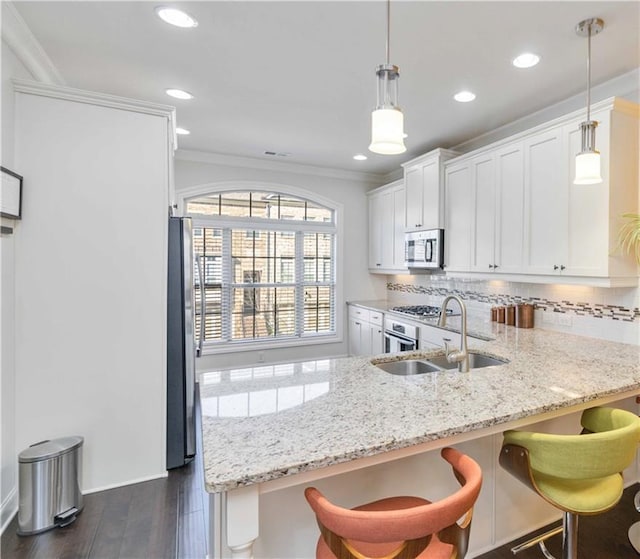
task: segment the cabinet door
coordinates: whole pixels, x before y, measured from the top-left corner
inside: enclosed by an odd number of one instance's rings
[[[575,156],[581,149],[581,134],[578,120],[564,127],[564,135],[567,147],[565,151],[565,166],[568,172],[568,252],[564,263],[566,267],[565,274],[584,276],[607,276],[609,272],[608,267],[609,256],[615,245],[609,248],[609,188],[607,171],[609,130],[609,117],[600,113],[595,113],[592,118],[599,122],[596,133],[597,148],[601,153],[603,183],[584,185],[573,185],[575,174]]]
[[[354,318],[349,318],[348,328],[349,344],[349,354],[353,356],[363,355],[362,338],[362,326],[363,322],[361,320]]]
[[[423,204],[423,175],[421,166],[416,166],[405,171],[406,207],[405,221],[406,231],[421,229],[423,224],[423,216],[422,212]]]
[[[568,210],[567,205],[567,178],[563,168],[567,168],[563,156],[562,129],[560,127],[535,135],[524,142],[525,158],[524,162],[525,172],[525,238],[526,272],[534,274],[550,274],[559,273],[566,267]]]
[[[495,243],[495,263],[498,267],[493,269],[499,273],[519,273],[523,270],[524,220],[524,162],[522,144],[517,143],[498,150],[495,157],[496,173],[496,220]]]
[[[382,268],[388,269],[393,267],[395,242],[394,244],[394,232],[395,228],[394,219],[395,215],[394,208],[394,194],[391,189],[382,193],[380,197],[381,203],[381,216],[378,225],[381,236],[381,252]]]
[[[369,236],[368,242],[369,244],[369,267],[373,272],[378,268],[382,268],[383,263],[382,258],[382,233],[381,224],[383,220],[382,213],[382,198],[380,192],[369,196],[368,205],[369,203],[369,230],[368,228]]]
[[[380,354],[384,352],[384,340],[382,327],[383,326],[371,323],[369,325],[369,350],[368,354],[373,355]]]
[[[496,261],[494,254],[496,206],[496,196],[495,167],[493,153],[489,153],[471,161],[471,170],[473,217],[471,239],[471,270],[481,272],[493,272]]]
[[[405,263],[405,198],[405,186],[399,186],[393,190],[393,229],[392,233],[393,239],[393,253],[391,265],[393,269],[401,271],[406,270]]]
[[[470,171],[469,162],[447,167],[445,174],[445,231],[444,235],[445,253],[445,266],[447,271],[468,271],[470,267],[471,217],[471,194]]]

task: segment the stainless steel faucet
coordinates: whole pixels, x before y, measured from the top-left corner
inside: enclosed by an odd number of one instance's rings
[[[445,341],[445,353],[447,361],[451,363],[457,363],[459,372],[469,372],[469,358],[467,344],[467,318],[466,307],[462,299],[455,295],[449,295],[444,300],[442,304],[438,321],[438,326],[445,327],[447,315],[446,310],[448,302],[453,299],[459,304],[461,311],[461,341],[459,350],[454,350],[450,347],[449,343]]]

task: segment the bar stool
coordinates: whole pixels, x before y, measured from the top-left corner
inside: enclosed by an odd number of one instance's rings
[[[619,409],[596,407],[584,411],[581,418],[583,430],[581,435],[560,435],[506,430],[499,460],[502,467],[553,505],[564,512],[562,526],[513,548],[514,553],[538,544],[547,559],[554,559],[544,545],[544,540],[553,535],[563,532],[563,559],[577,559],[578,519],[580,515],[593,515],[605,512],[613,508],[621,498],[623,490],[622,472],[634,459],[640,436],[640,419],[633,413]]]
[[[455,476],[462,487],[452,495],[433,503],[422,498],[405,496],[387,498],[351,509],[346,509],[330,503],[317,489],[310,487],[305,490],[305,496],[316,516],[321,533],[316,550],[316,559],[354,559],[382,557],[386,559],[454,559],[462,559],[467,552],[473,506],[481,489],[482,475],[480,467],[474,460],[452,448],[446,448],[441,451],[442,457],[451,464]],[[456,522],[464,516],[460,525]]]

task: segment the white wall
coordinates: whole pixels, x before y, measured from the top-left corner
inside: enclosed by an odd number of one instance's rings
[[[15,438],[16,419],[15,396],[14,317],[15,285],[15,239],[14,235],[0,235],[0,425],[0,528],[4,528],[17,509],[17,454]],[[1,99],[1,125],[0,152],[2,166],[20,173],[14,164],[14,95],[11,77],[32,78],[31,74],[18,59],[6,43],[2,41],[1,47],[2,65],[0,101]],[[19,222],[2,218],[1,225],[12,228],[20,228]]]
[[[346,308],[345,301],[385,298],[386,278],[369,274],[367,257],[368,253],[368,211],[366,193],[375,184],[370,177],[357,175],[353,173],[305,168],[296,165],[278,164],[243,158],[218,156],[189,152],[177,151],[175,169],[176,194],[179,199],[185,189],[211,183],[233,181],[262,181],[271,185],[293,186],[321,196],[342,204],[344,208],[342,258],[340,274],[342,278],[342,300],[338,302],[338,313],[342,322],[343,340],[338,343],[280,349],[266,349],[262,351],[264,360],[274,362],[342,355],[347,355]],[[219,353],[198,359],[198,370],[257,363],[258,352]]]
[[[25,177],[23,220],[15,236],[16,296],[15,310],[16,400],[16,445],[19,450],[37,441],[71,435],[85,436],[82,491],[86,492],[165,475],[167,209],[168,205],[169,127],[167,115],[143,114],[142,110],[104,107],[93,95],[85,103],[64,99],[66,91],[29,84],[27,92],[17,93],[15,163]]]

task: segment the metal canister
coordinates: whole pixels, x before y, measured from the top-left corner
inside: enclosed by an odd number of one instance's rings
[[[534,328],[534,306],[531,304],[524,303],[516,306],[516,327],[521,328]]]
[[[492,322],[496,322],[497,320],[497,307],[492,307],[491,310],[491,320]]]
[[[514,326],[516,322],[515,316],[516,314],[516,310],[514,305],[509,305],[505,307],[505,323],[508,325]]]
[[[501,306],[497,308],[497,322],[500,323],[505,323],[505,307]]]

